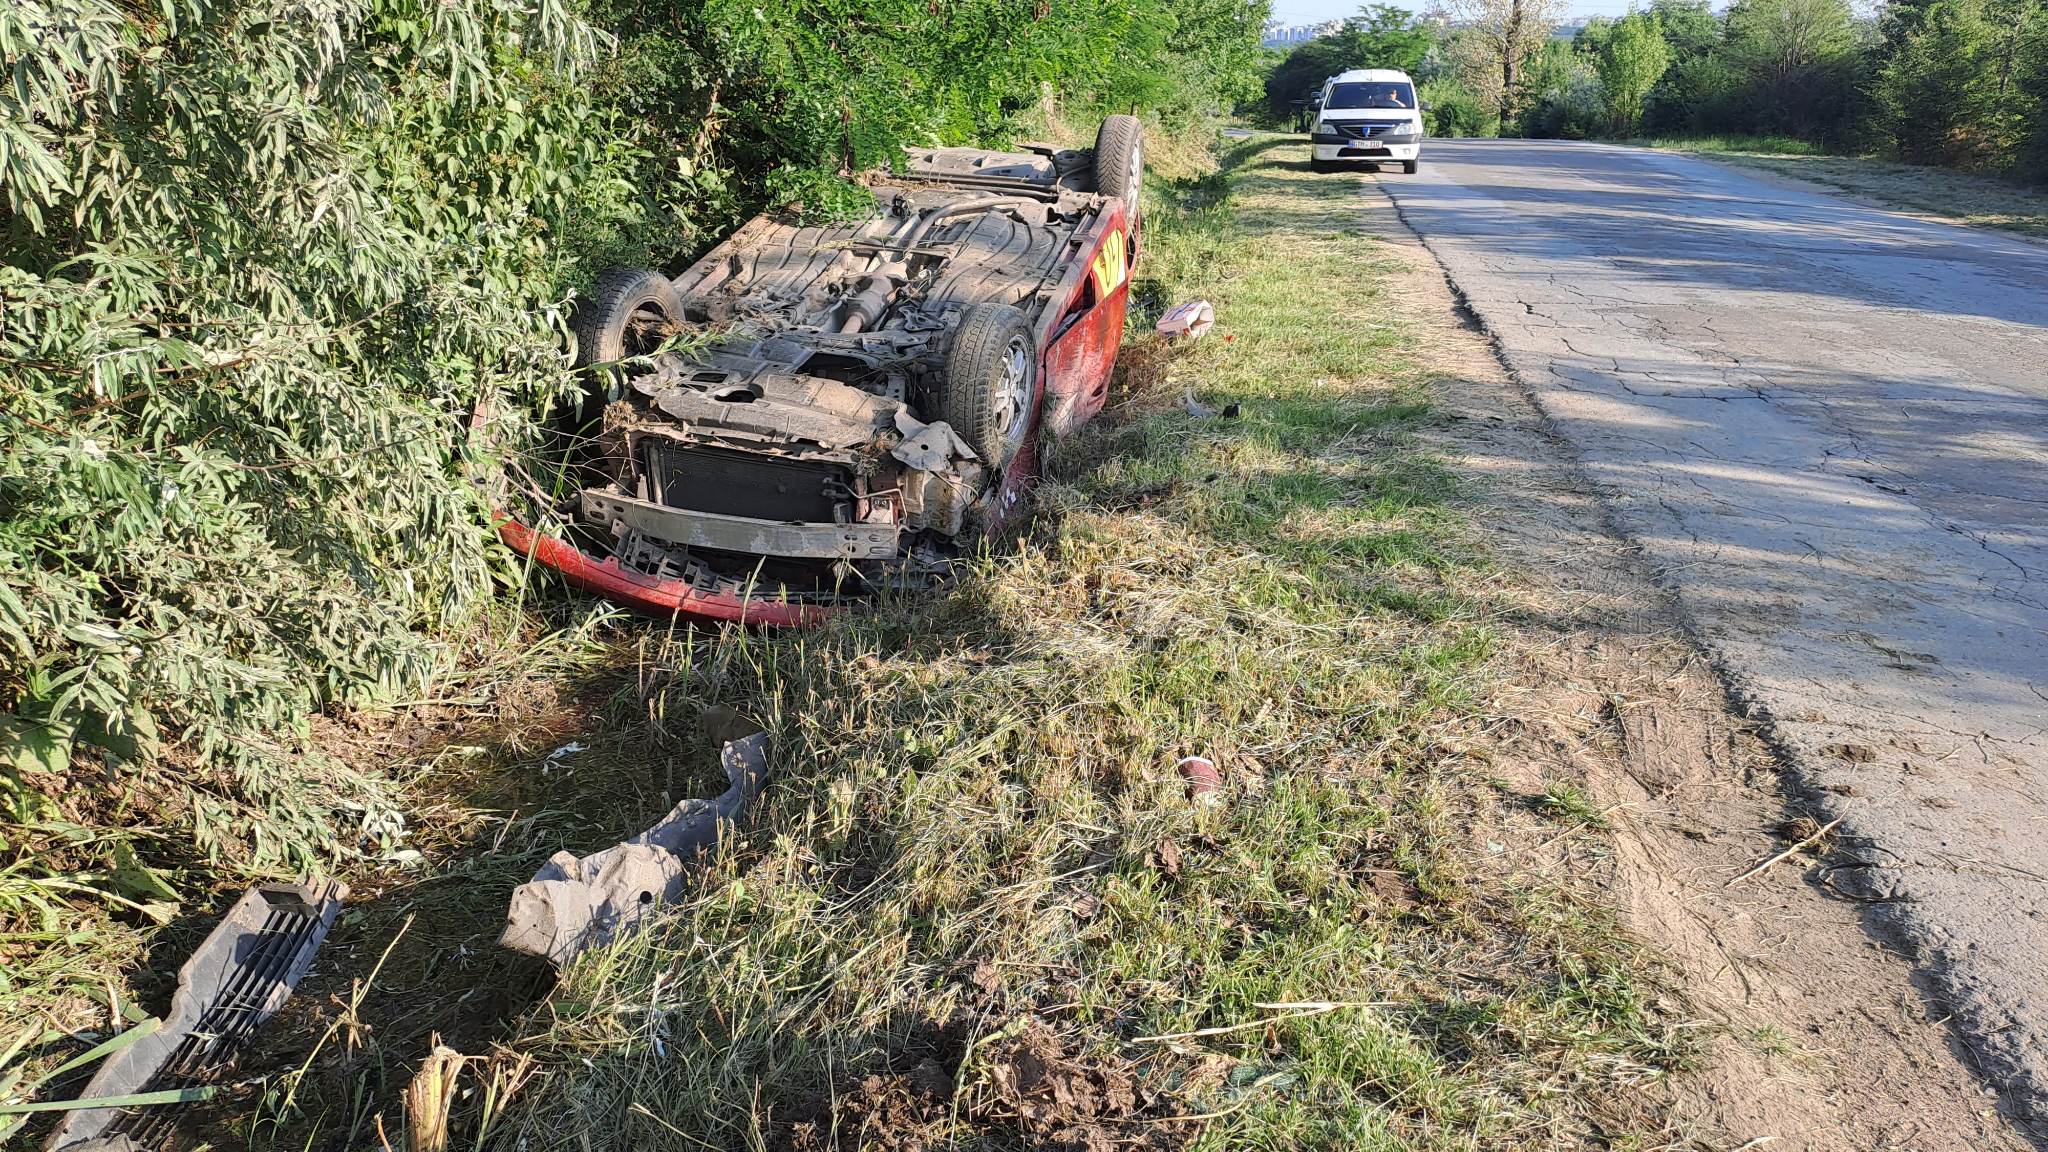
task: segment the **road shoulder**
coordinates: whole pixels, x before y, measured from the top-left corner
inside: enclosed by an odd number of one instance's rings
[[[1714,668],[1575,464],[1568,444],[1549,430],[1531,397],[1511,379],[1483,331],[1456,298],[1443,270],[1375,181],[1362,181],[1363,215],[1402,259],[1401,293],[1431,315],[1438,362],[1451,374],[1436,387],[1440,404],[1455,420],[1440,442],[1462,470],[1493,478],[1482,519],[1489,547],[1516,578],[1502,587],[1521,604],[1505,618],[1525,621],[1514,670],[1484,709],[1502,721],[1479,747],[1512,787],[1532,795],[1562,779],[1584,789],[1612,826],[1604,842],[1555,841],[1544,867],[1594,876],[1628,928],[1670,968],[1672,988],[1710,1033],[1697,1068],[1666,1083],[1669,1136],[1710,1147],[1759,1146],[1854,1150],[1909,1146],[1926,1149],[2020,1149],[2028,1146],[1996,1112],[1997,1096],[1977,1079],[1934,1006],[1915,986],[1912,964],[1864,931],[1855,904],[1820,889],[1831,859],[1826,840],[1746,879],[1736,879],[1803,840],[1818,827],[1758,725],[1742,718]]]

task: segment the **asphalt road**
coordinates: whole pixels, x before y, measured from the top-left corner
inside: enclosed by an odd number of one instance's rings
[[[1916,955],[1935,1014],[1952,1013],[1956,1035],[2012,1106],[2048,1122],[2048,473],[2048,246],[1895,214],[1704,161],[1635,149],[1563,142],[1431,141],[1419,175],[1380,177],[1616,511],[1747,705],[1766,715],[1814,802],[1842,823],[1847,855],[1868,865],[1833,873]]]

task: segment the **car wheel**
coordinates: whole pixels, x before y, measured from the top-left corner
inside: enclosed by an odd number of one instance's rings
[[[1402,166],[1404,174],[1413,175],[1417,173],[1419,166],[1419,160],[1404,161]]]
[[[1097,193],[1117,196],[1125,201],[1128,214],[1134,222],[1140,211],[1143,157],[1143,126],[1135,116],[1113,115],[1105,118],[1099,127],[1094,154]]]
[[[1328,173],[1333,170],[1333,166],[1330,162],[1312,158],[1309,163],[1310,171],[1316,173]]]
[[[1003,468],[1022,445],[1036,393],[1037,357],[1028,320],[1021,311],[1008,305],[980,304],[968,309],[953,339],[938,388],[936,417],[957,431],[993,471]]]
[[[572,315],[571,328],[576,338],[575,366],[581,368],[615,362],[630,356],[643,354],[659,346],[680,316],[672,283],[657,272],[635,269],[614,269],[601,274],[588,296],[578,301]]]

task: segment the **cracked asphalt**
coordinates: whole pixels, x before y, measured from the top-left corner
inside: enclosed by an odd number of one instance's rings
[[[2048,1122],[2048,471],[2048,246],[1892,213],[1703,160],[1596,143],[1432,140],[1416,177],[1387,171],[1379,182],[1432,250],[1651,564],[1746,704],[1767,718],[1815,804],[1841,823],[1848,866],[1824,873],[1825,883],[1855,895],[1917,959],[1924,993],[2013,1111]]]

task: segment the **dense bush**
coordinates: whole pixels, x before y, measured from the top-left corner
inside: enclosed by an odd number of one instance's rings
[[[0,28],[11,83],[0,91],[0,778],[0,852],[1,877],[88,866],[85,853],[38,852],[37,827],[109,817],[185,830],[208,856],[248,868],[287,867],[339,852],[389,850],[402,827],[382,780],[352,777],[306,748],[309,716],[323,706],[405,698],[432,682],[512,569],[492,542],[462,441],[466,414],[484,397],[521,411],[570,389],[560,339],[565,301],[604,264],[674,262],[755,206],[796,200],[827,208],[846,194],[840,171],[889,160],[899,144],[998,136],[1050,91],[1079,110],[1136,108],[1184,122],[1256,89],[1257,0],[1072,0],[1033,7],[1004,0],[597,0],[586,13],[552,0],[206,0],[148,8],[102,0],[5,0]]]
[[[1559,79],[1572,70],[1553,47],[1530,71],[1534,101],[1515,129],[1537,135],[1611,134],[1785,136],[1832,149],[1879,152],[1912,161],[1993,171],[2035,180],[2048,180],[2048,5],[2041,0],[1891,0],[1874,21],[1858,20],[1846,0],[1738,0],[1719,18],[1700,0],[1655,0],[1650,9],[1615,22],[1593,20],[1574,40],[1570,49],[1597,72],[1597,91]],[[1586,107],[1594,99],[1607,110],[1607,123],[1593,127]],[[1639,91],[1645,77],[1654,77],[1646,96]],[[1663,49],[1644,35],[1653,26]]]
[[[1428,134],[1437,137],[1489,137],[1499,134],[1499,117],[1453,76],[1440,75],[1423,82],[1420,89],[1420,98],[1425,106],[1425,117]]]
[[[1612,25],[1595,51],[1594,67],[1599,78],[1612,131],[1623,136],[1633,132],[1640,123],[1649,95],[1669,66],[1671,50],[1655,14],[1632,13]]]
[[[1558,9],[1546,0],[1462,0],[1446,9],[1463,17],[1446,31],[1381,4],[1366,8],[1338,32],[1297,46],[1268,72],[1265,89],[1268,117],[1286,121],[1291,103],[1342,67],[1405,67],[1425,85],[1432,135],[1472,135],[1504,130],[1531,136],[1771,136],[1829,149],[1880,152],[1916,162],[1966,167],[2048,182],[2048,0],[1887,0],[1875,20],[1858,18],[1848,0],[1736,0],[1718,15],[1707,0],[1658,0],[1618,20],[1594,18],[1567,43],[1547,38]]]
[[[1054,92],[1068,113],[1089,120],[1106,111],[1148,110],[1171,127],[1208,115],[1256,91],[1257,30],[1265,11],[1259,0],[1065,0],[1055,7],[1002,0],[860,0],[856,2],[727,0],[596,0],[592,16],[620,37],[620,49],[599,73],[598,88],[605,103],[624,110],[644,134],[650,184],[675,171],[676,156],[700,182],[721,190],[749,184],[756,192],[712,201],[727,209],[685,221],[698,234],[766,201],[831,198],[835,174],[888,162],[902,142],[960,143],[1004,137],[1019,114]]]
[[[376,842],[398,826],[370,782],[291,768],[310,710],[330,700],[364,702],[414,691],[448,661],[441,635],[461,630],[493,583],[482,513],[456,459],[461,416],[486,391],[537,401],[563,387],[556,322],[563,284],[576,275],[567,239],[636,220],[621,182],[630,158],[575,79],[599,49],[593,30],[554,2],[363,0],[308,5],[257,0],[167,7],[162,18],[102,0],[0,6],[0,37],[18,80],[0,100],[6,214],[0,297],[0,737],[10,772],[0,785],[16,822],[58,815],[44,795],[104,799],[109,785],[185,821],[208,854],[237,854],[258,867],[302,863],[317,849]],[[169,737],[188,772],[145,772]]]
[[[1526,70],[1527,98],[1515,123],[1518,135],[1543,138],[1583,139],[1602,135],[1611,119],[1596,62],[1597,54],[1576,50],[1570,44],[1553,40],[1531,59]]]
[[[1888,7],[1881,22],[1883,36],[1875,52],[1877,74],[1871,91],[1873,132],[1904,158],[1920,162],[2009,169],[2035,179],[2048,179],[2048,26],[2048,6],[2036,0],[1903,0]]]

